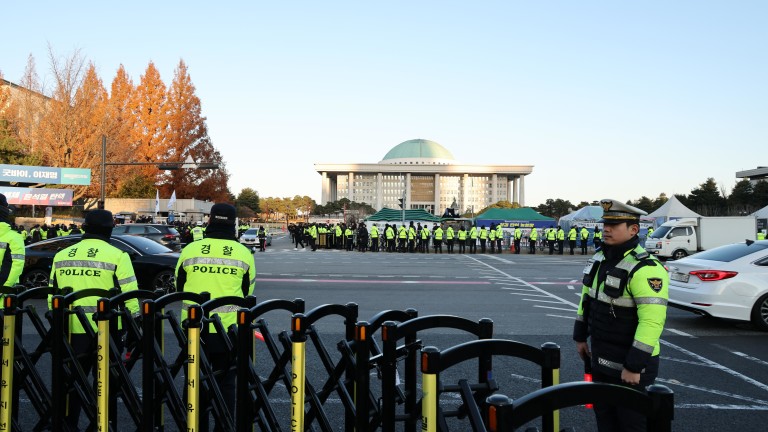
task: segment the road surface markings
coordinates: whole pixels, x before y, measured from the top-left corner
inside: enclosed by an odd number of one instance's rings
[[[754,403],[765,406],[763,407],[768,409],[768,401],[763,400],[741,395],[734,394],[729,392],[708,388],[690,384],[686,384],[676,380],[672,379],[657,378],[656,381],[667,384],[678,386],[711,394],[722,396]]]
[[[559,310],[568,312],[572,312],[575,310],[571,309],[561,308],[547,306],[535,305],[532,307],[539,308],[543,308],[548,309]]]
[[[696,336],[694,336],[685,332],[671,328],[667,328],[663,329],[665,330],[678,335],[687,337],[692,338],[696,338]]]
[[[662,339],[660,339],[660,343],[671,348],[688,355],[694,358],[734,377],[751,384],[765,391],[768,391],[768,385],[765,384],[717,363],[704,357],[678,346]]]
[[[461,281],[439,280],[419,281],[409,280],[399,281],[391,280],[381,281],[365,279],[310,279],[298,278],[288,279],[266,278],[261,278],[257,281],[272,282],[287,282],[310,283],[349,283],[372,284],[434,284],[457,285],[490,285],[490,282],[482,281]]]
[[[576,319],[575,318],[575,316],[566,316],[550,314],[545,315],[551,317],[562,318],[572,320]]]

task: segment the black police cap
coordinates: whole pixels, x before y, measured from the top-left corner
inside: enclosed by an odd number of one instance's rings
[[[83,227],[87,229],[90,228],[111,228],[114,226],[114,222],[113,215],[110,211],[106,210],[97,209],[91,211],[86,215],[84,220]]]
[[[234,226],[236,218],[236,211],[235,207],[229,204],[222,203],[218,203],[213,205],[211,209],[209,224],[219,224],[232,225]]]

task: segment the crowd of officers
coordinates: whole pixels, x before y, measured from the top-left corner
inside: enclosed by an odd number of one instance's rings
[[[582,256],[588,254],[588,242],[591,237],[596,250],[600,248],[602,241],[602,231],[597,227],[590,230],[582,226],[572,226],[567,234],[561,226],[544,228],[540,232],[538,228],[523,229],[519,227],[505,231],[501,224],[479,225],[475,224],[431,223],[411,222],[407,224],[372,224],[370,230],[364,222],[340,223],[336,224],[310,223],[291,224],[288,228],[295,249],[308,247],[314,252],[319,248],[378,252],[427,253],[433,248],[434,253],[443,253],[443,244],[447,253],[455,253],[458,246],[458,253],[477,253],[479,243],[481,253],[501,253],[504,246],[513,245],[509,250],[518,255],[525,243],[530,254],[536,254],[537,244],[542,249],[548,245],[550,255],[564,253],[566,238],[572,256],[579,241]]]

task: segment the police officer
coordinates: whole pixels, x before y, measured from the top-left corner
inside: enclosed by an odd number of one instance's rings
[[[198,221],[195,227],[191,229],[192,238],[193,236],[193,241],[198,241],[203,239],[204,237],[204,232],[202,226],[202,221]]]
[[[557,233],[557,232],[554,227],[555,226],[550,226],[546,231],[546,239],[548,244],[549,250],[549,255],[553,255],[554,251]]]
[[[570,252],[570,255],[574,255],[574,249],[576,245],[577,235],[578,237],[578,231],[576,226],[573,226],[569,229],[568,236]]]
[[[582,295],[573,334],[579,356],[585,360],[590,357],[594,381],[623,385],[644,392],[646,387],[654,382],[658,372],[660,347],[659,341],[666,318],[669,279],[664,266],[653,256],[644,250],[639,241],[639,218],[647,212],[615,200],[605,199],[600,201],[603,208],[604,246],[589,262],[584,271]],[[646,431],[645,417],[633,411],[602,404],[594,404],[599,431]],[[591,338],[591,350],[586,342]]]
[[[71,287],[74,292],[91,288],[100,288],[105,289],[118,288],[124,292],[138,289],[136,278],[129,254],[109,244],[113,226],[112,212],[104,210],[92,210],[86,215],[83,227],[84,233],[80,241],[58,252],[53,260],[49,281],[49,286],[55,289]],[[86,375],[90,372],[94,365],[96,341],[88,336],[81,322],[75,316],[71,316],[69,325],[70,343],[75,354],[79,355],[80,365]],[[69,406],[65,421],[71,430],[79,430],[77,426],[82,404],[77,392],[71,392],[69,402]],[[96,312],[97,298],[93,296],[76,300],[72,306],[81,306],[89,316]],[[138,312],[138,301],[132,300],[124,305],[133,313]],[[96,330],[96,322],[90,322],[91,326]]]
[[[221,203],[212,205],[205,239],[194,242],[183,249],[176,266],[176,281],[177,291],[198,293],[209,292],[212,299],[227,296],[243,297],[253,292],[256,275],[254,257],[250,250],[237,241],[235,224],[236,210],[232,205]],[[227,407],[235,407],[235,360],[233,354],[227,351],[224,341],[217,335],[211,324],[208,333],[203,333],[203,342],[206,347],[206,353],[225,399]],[[225,330],[236,324],[236,307],[227,306],[208,311],[211,315],[218,314]],[[208,425],[207,410],[201,410],[201,423]],[[201,400],[206,401],[208,396],[201,396]]]
[[[538,238],[538,230],[534,227],[533,226],[529,234],[529,253],[531,254],[535,254],[536,250],[536,245]]]
[[[497,249],[497,253],[502,253],[502,244],[504,236],[503,226],[502,228],[501,224],[497,224],[496,229],[496,237]]]
[[[518,225],[514,230],[513,233],[513,238],[515,250],[515,254],[520,254],[520,246],[522,235],[522,231]]]
[[[434,244],[435,254],[439,253],[442,254],[442,244],[443,236],[444,232],[441,226],[435,223],[432,233]]]
[[[259,229],[258,230],[258,235],[260,246],[260,252],[264,252],[266,249],[266,231],[263,225],[260,225]]]
[[[561,226],[557,226],[557,236],[558,254],[562,255],[564,251],[565,232]]]
[[[477,230],[477,226],[475,222],[470,229],[468,243],[471,255],[476,253],[478,233]]]
[[[377,225],[374,223],[371,228],[370,232],[371,242],[372,242],[371,249],[372,252],[378,252],[379,250],[379,233]]]
[[[11,228],[10,219],[11,210],[5,195],[0,194],[0,286],[11,287],[19,283],[19,279],[23,271],[25,260],[25,247],[23,235]]]
[[[488,236],[488,229],[484,226],[486,225],[481,225],[480,233],[479,234],[481,249],[481,253],[485,253],[486,251],[486,244]]]
[[[580,242],[581,248],[581,254],[586,256],[587,252],[587,247],[588,243],[589,233],[586,227],[581,227],[581,229],[579,233],[581,244]]]
[[[457,235],[458,237],[459,253],[462,254],[466,253],[467,232],[466,231],[464,225],[462,224],[459,228]]]

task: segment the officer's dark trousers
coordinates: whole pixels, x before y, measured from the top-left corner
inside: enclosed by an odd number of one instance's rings
[[[582,240],[581,243],[581,253],[582,255],[586,255],[587,253],[587,240]]]
[[[520,239],[516,239],[515,241],[514,239],[515,253],[516,254],[520,254],[520,245],[521,241]]]
[[[531,254],[535,254],[536,250],[536,246],[537,240],[529,240],[530,247],[529,252]]]
[[[448,253],[453,253],[454,247],[454,240],[452,239],[448,240],[446,240],[447,248]]]
[[[559,240],[557,241],[558,245],[558,252],[559,254],[563,254],[564,250],[564,240]]]
[[[442,254],[442,240],[435,239],[434,242],[435,253],[439,253]]]
[[[576,246],[576,240],[569,240],[570,255],[574,255],[574,249]]]
[[[353,238],[351,237],[347,237],[346,240],[346,250],[348,251],[352,251],[353,249]]]
[[[495,253],[495,239],[491,239],[489,242],[490,247],[490,251],[491,253]]]
[[[460,240],[458,241],[459,247],[459,253],[464,254],[466,251],[466,240]]]
[[[481,251],[481,253],[485,253],[486,251],[486,239],[480,239]]]
[[[372,245],[371,250],[374,252],[378,252],[379,250],[379,241],[378,237],[372,239]]]
[[[295,248],[299,248],[298,247],[300,244],[303,249],[305,247],[302,238],[302,236],[297,234],[295,237]]]
[[[477,250],[477,240],[475,239],[471,239],[467,241],[469,242],[470,253],[474,254]]]
[[[553,255],[554,254],[555,242],[554,240],[548,240],[549,246],[549,255]]]
[[[597,421],[598,431],[603,432],[619,431],[626,432],[645,432],[647,429],[645,416],[631,409],[602,404],[594,404],[594,410]],[[606,375],[593,370],[593,381],[620,385],[640,391],[647,394],[645,388],[654,381],[646,382],[642,379],[640,384],[636,386],[628,385],[622,382],[620,378]]]

